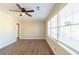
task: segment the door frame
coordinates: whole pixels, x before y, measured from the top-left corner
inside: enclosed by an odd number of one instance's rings
[[[17,36],[17,40],[21,39],[20,38],[20,23],[16,23],[17,28],[17,32],[16,30],[17,34],[16,33]]]

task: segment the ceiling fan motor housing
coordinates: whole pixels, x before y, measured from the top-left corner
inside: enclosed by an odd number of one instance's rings
[[[20,10],[23,12],[27,11],[23,8]]]

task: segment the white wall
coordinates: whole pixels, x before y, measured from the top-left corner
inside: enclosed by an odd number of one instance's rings
[[[21,24],[21,39],[45,39],[45,23],[44,22],[34,21],[23,21]]]
[[[49,14],[46,19],[48,21],[49,20],[55,15],[66,5],[68,4],[66,3],[56,3],[52,9],[51,10]]]
[[[15,19],[11,17],[6,14],[5,14],[2,12],[0,12],[0,48],[2,48],[16,41],[16,20]]]

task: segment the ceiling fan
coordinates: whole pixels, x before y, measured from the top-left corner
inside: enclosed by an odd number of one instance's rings
[[[15,5],[20,9],[20,11],[18,10],[11,10],[9,11],[20,12],[20,16],[23,16],[21,15],[25,14],[29,16],[31,17],[33,16],[27,13],[32,12],[34,12],[34,10],[27,10],[24,8],[23,8],[18,4]]]

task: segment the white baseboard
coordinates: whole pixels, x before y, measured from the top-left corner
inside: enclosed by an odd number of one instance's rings
[[[15,41],[16,43],[16,40],[12,40],[14,41],[11,41],[5,45],[1,47],[0,48],[0,49],[4,48],[9,45],[14,43]]]
[[[37,39],[35,40],[41,39],[41,40],[46,38],[19,38],[22,39],[30,39],[28,40],[33,39]]]

